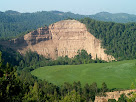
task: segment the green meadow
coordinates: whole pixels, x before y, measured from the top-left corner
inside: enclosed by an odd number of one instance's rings
[[[94,82],[96,82],[99,88],[100,86],[101,88],[101,84],[105,81],[109,89],[110,88],[123,88],[125,89],[130,88],[132,82],[135,82],[136,76],[136,60],[126,60],[124,61],[115,62],[105,63],[93,63],[89,64],[73,65],[63,65],[51,66],[47,66],[36,69],[31,72],[31,74],[39,78],[40,79],[44,80],[44,79],[56,85],[61,85],[65,82],[73,83],[75,81],[80,81],[83,87],[86,83],[90,84]]]

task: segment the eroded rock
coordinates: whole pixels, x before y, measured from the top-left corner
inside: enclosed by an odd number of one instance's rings
[[[129,93],[136,92],[136,89],[132,90],[130,90],[120,91],[108,92],[104,93],[106,94],[106,97],[101,97],[97,96],[95,97],[95,101],[93,102],[108,102],[108,99],[116,99],[114,100],[118,101],[118,97],[119,98],[121,94],[125,94],[128,98],[129,97],[132,95]],[[129,94],[130,94],[130,95],[129,96]]]
[[[37,53],[53,59],[55,59],[59,56],[66,56],[66,55],[71,58],[75,56],[77,53],[77,51],[83,49],[87,51],[89,55],[91,53],[93,59],[97,58],[96,57],[102,60],[108,61],[115,60],[113,56],[105,54],[104,52],[105,48],[104,50],[101,46],[101,42],[100,40],[95,38],[93,35],[88,32],[86,26],[78,21],[74,20],[64,20],[56,23],[52,24],[48,27],[45,26],[45,27],[40,28],[25,35],[24,37],[20,38],[14,39],[11,41],[10,42],[12,46],[11,47],[16,50],[23,54],[28,50],[36,51]]]

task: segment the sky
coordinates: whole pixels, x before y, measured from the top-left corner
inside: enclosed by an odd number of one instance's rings
[[[4,12],[4,11],[8,10],[12,10],[22,12],[22,13],[27,12],[47,11],[49,11],[56,10],[66,12],[70,12],[78,14],[88,15],[95,14],[101,12],[119,13],[124,13],[135,14],[136,16],[136,0],[0,0],[0,11]]]

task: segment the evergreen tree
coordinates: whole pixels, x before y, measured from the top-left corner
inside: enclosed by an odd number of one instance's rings
[[[103,94],[107,91],[108,91],[108,90],[107,86],[105,82],[104,83],[103,81],[101,90]]]

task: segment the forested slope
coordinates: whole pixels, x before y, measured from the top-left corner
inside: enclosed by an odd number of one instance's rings
[[[106,22],[99,21],[93,20],[89,18],[84,18],[86,19],[81,19],[80,21],[85,24],[86,24],[87,27],[89,32],[94,35],[94,36],[102,41],[102,45],[106,50],[107,48],[106,53],[112,55],[117,59],[119,60],[126,59],[135,59],[136,57],[136,23],[128,23],[124,24],[120,23]]]
[[[14,37],[19,35],[27,33],[29,31],[31,31],[45,25],[49,25],[58,21],[70,18],[79,19],[86,17],[87,17],[98,20],[103,21],[122,23],[132,22],[136,22],[136,15],[132,15],[123,13],[112,14],[112,13],[105,12],[101,12],[94,15],[83,15],[75,14],[70,12],[52,11],[45,11],[30,13],[21,13],[16,11],[8,10],[10,11],[0,12],[0,38]]]
[[[75,14],[68,12],[67,13],[56,11],[52,11],[48,12],[46,11],[31,13],[21,13],[14,11],[9,11],[5,12],[0,12],[0,38],[4,37],[5,38],[9,37],[13,37],[23,34],[21,33],[25,34],[29,31],[31,31],[45,25],[48,25],[58,21],[70,18],[80,19],[84,17],[84,16],[76,14]]]
[[[81,19],[80,21],[86,25],[90,33],[94,35],[97,38],[102,40],[103,47],[108,50],[105,53],[113,55],[117,60],[128,59],[135,59],[136,57],[136,51],[135,53],[136,48],[136,44],[135,40],[136,36],[136,23],[120,23],[108,22],[98,21],[88,18],[83,18],[86,16],[71,13],[69,12],[66,13],[58,11],[46,11],[31,13],[21,13],[14,11],[8,11],[4,12],[0,12],[0,38],[16,37],[22,34],[26,34],[27,32],[35,29],[42,26],[51,24],[52,23],[65,19],[72,18]],[[104,17],[113,17],[111,14],[107,14],[104,16],[105,13],[99,13],[101,14],[96,14]],[[116,13],[116,16],[114,14],[114,19],[117,15]],[[121,15],[117,17],[123,17]],[[128,18],[130,17],[127,14]],[[133,17],[134,19],[134,14]]]
[[[136,22],[136,15],[124,13],[113,13],[105,12],[101,12],[99,13],[98,13],[94,15],[90,15],[89,17],[96,20],[105,21],[111,22],[122,23],[135,22]]]

